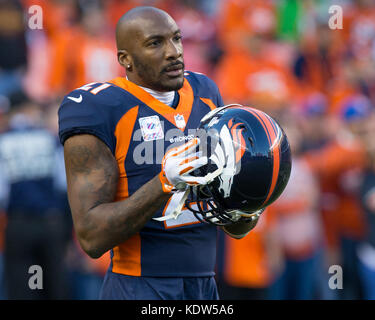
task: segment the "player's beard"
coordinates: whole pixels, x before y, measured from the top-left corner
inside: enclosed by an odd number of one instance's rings
[[[134,67],[136,68],[138,74],[146,84],[148,84],[150,88],[156,91],[166,92],[171,91],[175,91],[181,89],[183,85],[184,80],[183,76],[181,79],[177,78],[171,83],[167,83],[162,80],[162,77],[164,72],[163,70],[158,72],[140,61],[136,56],[133,56]]]

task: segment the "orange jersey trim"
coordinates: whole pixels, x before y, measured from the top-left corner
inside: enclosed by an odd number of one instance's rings
[[[128,181],[125,168],[125,161],[131,140],[134,126],[138,115],[138,105],[129,110],[119,121],[115,130],[115,134],[117,141],[115,155],[119,170],[119,180],[118,187],[115,199],[116,201],[120,201],[128,197]],[[112,272],[136,276],[141,276],[141,242],[139,233],[138,233],[123,243],[113,248],[112,267]]]
[[[138,112],[138,106],[131,108],[125,115],[124,114],[117,124],[115,131],[115,136],[117,140],[116,148],[115,153],[115,157],[118,164],[119,172],[119,182],[117,191],[116,196],[116,201],[124,199],[128,197],[128,185],[126,173],[125,168],[125,160],[129,147],[132,136],[133,129],[137,118]]]
[[[113,248],[112,266],[112,272],[134,276],[141,276],[141,241],[139,233],[136,233],[133,237],[129,238],[126,242]]]
[[[202,101],[207,105],[209,106],[211,111],[216,108],[216,106],[212,101],[211,99],[205,98],[200,98],[201,100]]]
[[[133,95],[144,103],[156,112],[161,115],[175,126],[183,131],[190,116],[194,99],[194,94],[191,86],[185,77],[183,86],[178,92],[180,96],[180,100],[178,105],[176,109],[172,108],[158,100],[151,95],[147,92],[137,85],[129,81],[122,77],[117,77],[109,82],[125,90]],[[176,125],[175,116],[178,114],[183,115],[185,120],[185,126],[181,128]]]

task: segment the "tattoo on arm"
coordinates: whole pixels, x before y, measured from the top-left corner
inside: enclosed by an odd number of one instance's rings
[[[93,152],[87,146],[81,145],[76,145],[78,146],[73,146],[69,149],[69,153],[66,153],[66,165],[70,168],[72,175],[73,179],[76,173],[88,174],[90,172],[90,168],[87,165],[88,162],[93,155]]]
[[[114,200],[118,179],[118,167],[115,159],[106,145],[96,137],[87,135],[80,135],[69,138],[65,143],[64,150],[68,187],[68,195],[77,234],[81,231],[82,236],[93,233],[100,228],[100,225],[93,215],[90,214],[90,210],[101,204],[111,202]]]
[[[94,252],[94,256],[99,255],[121,243],[139,231],[158,209],[168,200],[169,196],[163,193],[158,177],[154,178],[144,185],[128,198],[122,201],[114,202],[119,178],[118,164],[108,147],[96,137],[88,135],[70,137],[66,142],[64,148],[68,187],[69,200],[72,211],[73,219],[78,237],[81,243],[88,243],[91,249],[84,250]]]
[[[93,203],[88,204],[91,208],[100,204],[113,201],[115,195],[118,179],[118,169],[117,164],[113,156],[103,142],[96,138],[91,141],[91,144],[83,144],[71,145],[65,153],[65,158],[68,175],[68,179],[72,179],[73,183],[79,183],[79,194],[81,202],[85,202],[91,198],[95,199]]]

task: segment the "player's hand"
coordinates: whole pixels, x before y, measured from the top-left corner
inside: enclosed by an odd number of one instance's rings
[[[162,163],[162,169],[159,176],[163,189],[164,193],[170,193],[172,190],[177,189],[181,190],[185,189],[187,185],[199,185],[208,183],[206,177],[197,177],[188,174],[208,163],[207,157],[201,155],[201,153],[196,151],[200,141],[197,137],[188,142],[180,146],[170,149],[164,156]]]

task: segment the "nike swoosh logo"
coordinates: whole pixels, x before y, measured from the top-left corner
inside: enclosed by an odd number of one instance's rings
[[[82,101],[83,99],[81,94],[78,98],[69,96],[67,98],[77,103],[83,102]]]

